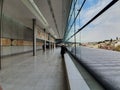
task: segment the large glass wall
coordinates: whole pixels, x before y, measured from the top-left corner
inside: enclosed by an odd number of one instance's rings
[[[64,40],[66,41],[64,42],[72,42],[77,43],[77,46],[81,45],[85,46],[101,48],[106,48],[104,47],[111,48],[106,46],[102,47],[103,42],[108,41],[115,41],[116,39],[119,40],[120,32],[119,28],[120,22],[120,17],[119,13],[120,5],[119,7],[120,2],[120,1],[119,1],[110,7],[104,12],[96,18],[93,18],[97,15],[111,3],[114,1],[112,0],[73,0],[71,7],[70,13],[69,15],[68,24]],[[112,50],[116,50],[115,44],[118,43],[120,42],[118,41],[115,42],[113,46],[113,42],[112,42],[112,46],[110,45],[112,48]],[[73,44],[72,46],[74,46]],[[93,19],[95,20],[92,20]]]
[[[120,88],[120,63],[120,0],[78,0],[73,0],[73,5],[72,5],[70,14],[68,22],[68,28],[66,32],[65,42],[67,42],[71,43],[72,50],[71,48],[70,50],[75,57],[77,57],[77,61],[89,71],[89,73],[95,77],[97,81],[105,87],[105,90],[119,90]],[[78,17],[76,17],[79,10],[80,10]],[[78,9],[82,6],[82,4],[83,6],[82,9]],[[85,2],[84,5],[83,5],[83,2]],[[73,11],[74,13],[71,12]],[[74,8],[74,12],[73,10]]]

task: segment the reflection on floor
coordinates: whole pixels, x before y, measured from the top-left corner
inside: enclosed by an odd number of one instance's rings
[[[0,72],[0,85],[2,86],[3,90],[66,90],[65,86],[65,78],[64,71],[63,62],[60,55],[60,49],[57,49],[53,50],[46,51],[46,53],[45,54],[42,50],[37,52],[37,54],[34,58],[32,55],[32,53],[23,54],[14,56],[8,57],[2,59],[2,70]]]

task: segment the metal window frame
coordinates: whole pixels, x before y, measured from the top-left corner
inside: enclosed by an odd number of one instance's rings
[[[82,30],[87,26],[101,15],[112,6],[116,3],[118,3],[116,2],[120,0],[113,0],[107,5],[105,6],[107,7],[105,7],[97,14],[89,21],[79,29],[78,30],[77,32],[72,35],[66,40],[64,41],[67,42],[69,40],[75,35]]]
[[[76,21],[76,20],[82,9],[86,1],[87,0],[84,0],[79,10],[78,11],[78,12],[73,21],[71,25],[69,31],[68,29],[67,35],[68,35],[73,25]],[[75,6],[74,7],[75,9]]]

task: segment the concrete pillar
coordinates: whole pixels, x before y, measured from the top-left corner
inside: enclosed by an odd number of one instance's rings
[[[50,50],[50,40],[48,46],[49,48]]]
[[[36,54],[36,32],[35,27],[36,23],[36,19],[33,19],[33,56],[37,55]]]
[[[54,43],[52,43],[52,47],[54,50]]]
[[[50,43],[52,44],[51,47],[53,50],[53,42]]]
[[[52,49],[52,42],[50,42],[50,49]]]
[[[50,43],[51,45],[50,40],[50,33],[48,33],[48,37],[49,45],[49,50],[50,48]]]
[[[54,48],[55,50],[56,45],[54,42]]]
[[[2,22],[3,10],[3,0],[0,0],[0,38],[1,38],[2,26]],[[0,71],[1,69],[1,40],[0,42]]]
[[[46,52],[46,30],[44,28],[44,46]]]

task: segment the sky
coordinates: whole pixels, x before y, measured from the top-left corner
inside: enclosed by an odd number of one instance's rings
[[[90,42],[99,41],[108,40],[108,39],[110,40],[111,38],[114,39],[117,37],[120,37],[120,1],[119,1],[109,9],[99,17],[90,24],[79,33],[76,35],[77,39],[77,42]],[[80,20],[77,20],[76,24],[76,28],[77,30],[81,27],[86,23],[93,17],[109,3],[112,1],[110,0],[87,0],[87,1],[84,6],[81,12],[80,11],[80,15],[79,17],[81,18],[77,18]],[[79,9],[80,7],[80,3],[82,2],[79,2],[76,7],[77,8]],[[69,34],[69,36],[73,33],[74,29],[74,27]],[[72,20],[74,18],[71,18],[71,22]],[[70,40],[73,41],[73,39]]]

